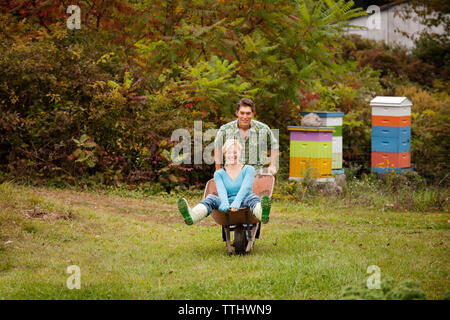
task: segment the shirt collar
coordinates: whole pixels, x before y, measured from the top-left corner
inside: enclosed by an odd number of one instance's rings
[[[253,118],[250,122],[249,130],[250,128],[251,130],[254,126],[254,121]],[[238,126],[238,118],[235,123],[235,127],[239,129],[241,128]]]

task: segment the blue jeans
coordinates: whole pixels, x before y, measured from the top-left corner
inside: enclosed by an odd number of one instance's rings
[[[203,200],[200,203],[206,206],[208,210],[208,215],[210,214],[213,209],[218,209],[221,203],[221,201],[219,197],[213,194],[210,194]],[[261,201],[260,197],[253,193],[249,195],[248,195],[241,204],[240,208],[249,208],[251,212],[252,211],[253,211],[254,206]]]

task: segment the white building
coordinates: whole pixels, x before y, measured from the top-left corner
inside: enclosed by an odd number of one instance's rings
[[[383,40],[387,43],[391,44],[395,43],[403,45],[409,49],[414,47],[414,38],[418,37],[420,33],[427,29],[432,32],[440,34],[444,34],[444,28],[442,25],[438,27],[434,27],[430,29],[420,23],[420,20],[413,10],[408,10],[409,5],[407,1],[399,1],[399,2],[378,7],[374,5],[366,8],[368,15],[350,20],[350,23],[354,26],[361,26],[365,29],[347,29],[346,33],[358,34],[367,39],[379,40]],[[410,17],[406,20],[402,18],[405,14],[405,10],[410,13]]]

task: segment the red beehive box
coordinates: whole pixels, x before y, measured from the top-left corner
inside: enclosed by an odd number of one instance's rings
[[[372,167],[401,168],[410,168],[411,164],[410,152],[397,153],[377,152],[372,152]]]

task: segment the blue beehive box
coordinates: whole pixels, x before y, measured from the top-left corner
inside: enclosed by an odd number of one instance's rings
[[[408,139],[412,138],[411,137],[411,127],[389,127],[377,126],[373,126],[372,129],[372,137],[391,138],[397,138],[401,140]]]

